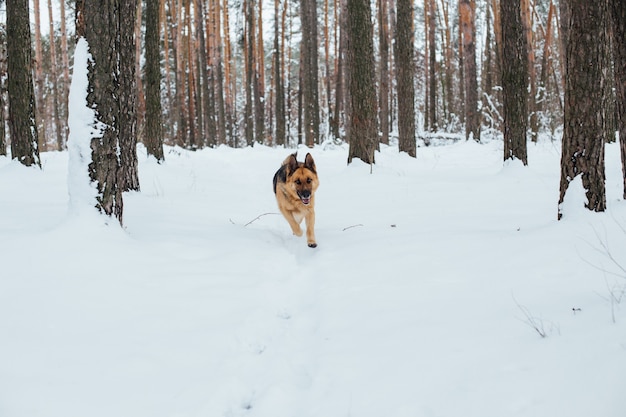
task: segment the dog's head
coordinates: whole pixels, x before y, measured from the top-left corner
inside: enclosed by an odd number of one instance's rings
[[[286,169],[287,183],[292,190],[298,197],[304,205],[310,205],[313,194],[319,186],[319,182],[316,171],[316,167],[313,158],[310,153],[307,153],[304,163],[299,163],[296,159],[296,154],[291,154],[286,163]]]

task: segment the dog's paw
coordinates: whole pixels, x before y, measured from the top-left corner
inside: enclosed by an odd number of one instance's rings
[[[317,247],[317,243],[313,242],[309,242],[311,243],[308,243],[308,247],[312,248],[316,248]]]
[[[293,234],[298,237],[304,236],[303,235],[303,231],[299,228],[293,230]]]

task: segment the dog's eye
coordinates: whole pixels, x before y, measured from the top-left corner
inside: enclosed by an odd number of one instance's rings
[[[301,185],[301,180],[298,179],[295,181],[297,185]]]
[[[307,178],[307,184],[310,184],[312,180],[310,179],[312,178]]]

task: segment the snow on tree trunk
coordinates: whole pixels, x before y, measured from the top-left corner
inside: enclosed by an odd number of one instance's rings
[[[69,129],[68,144],[69,161],[68,174],[68,189],[70,200],[70,213],[81,214],[88,210],[95,211],[97,191],[89,176],[89,166],[92,162],[92,154],[91,143],[92,139],[102,137],[105,126],[98,122],[94,109],[90,108],[87,101],[88,87],[88,63],[92,59],[86,39],[81,37],[77,43],[74,56],[74,69],[69,92],[68,109],[68,125]]]

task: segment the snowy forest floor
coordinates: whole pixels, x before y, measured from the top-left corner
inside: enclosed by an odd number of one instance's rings
[[[167,147],[166,162],[160,166],[140,149],[141,192],[124,195],[124,229],[99,217],[68,215],[67,153],[43,153],[43,170],[25,168],[5,157],[0,160],[0,417],[405,417],[409,416],[474,417],[624,417],[626,408],[626,203],[623,199],[618,145],[607,145],[607,213],[595,214],[580,208],[582,197],[568,199],[563,220],[557,221],[560,148],[555,141],[529,145],[529,166],[502,162],[502,141],[481,144],[469,142],[419,148],[416,160],[384,145],[373,169],[358,161],[346,167],[347,146],[316,147],[312,150],[321,180],[316,200],[318,249],[308,249],[305,238],[294,237],[277,209],[270,181],[289,150],[263,147],[232,149],[224,147],[193,152]],[[308,150],[299,149],[300,161]]]

